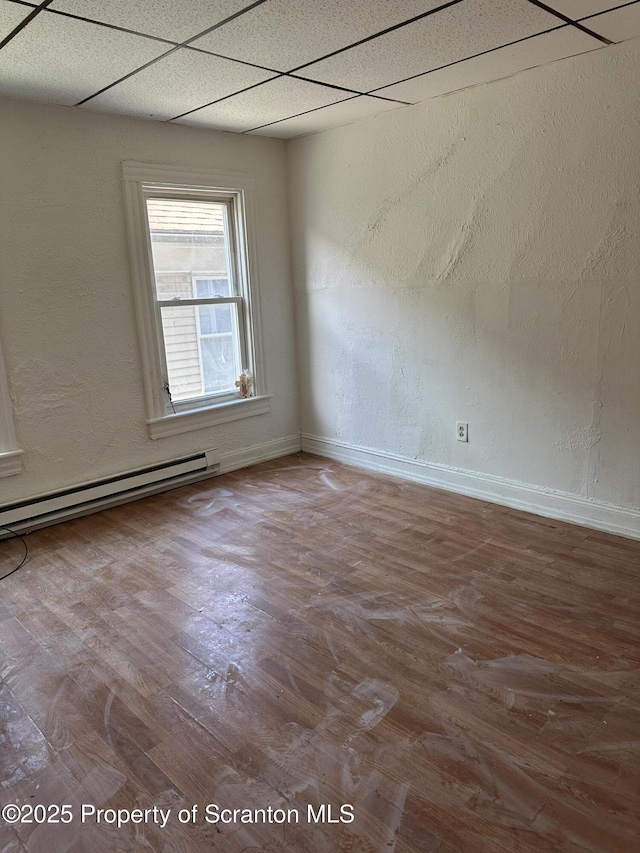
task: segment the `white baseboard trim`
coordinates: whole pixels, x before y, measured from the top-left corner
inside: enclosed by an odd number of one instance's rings
[[[477,473],[436,463],[424,462],[370,448],[360,447],[343,442],[302,433],[301,442],[303,451],[374,471],[380,472],[539,515],[635,539],[640,539],[640,510],[612,505],[569,494],[490,475]]]
[[[300,433],[259,444],[221,455],[219,474],[225,473],[284,456],[300,452],[301,448],[301,442]]]

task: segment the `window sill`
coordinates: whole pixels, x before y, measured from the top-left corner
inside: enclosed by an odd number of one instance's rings
[[[248,417],[269,413],[271,394],[235,400],[185,412],[170,414],[147,421],[151,439],[157,439],[199,429]]]
[[[13,451],[0,452],[0,477],[6,477],[18,474],[22,472],[22,460],[23,450],[11,450]]]

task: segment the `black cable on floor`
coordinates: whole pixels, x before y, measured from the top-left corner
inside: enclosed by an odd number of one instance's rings
[[[24,547],[24,554],[22,559],[16,567],[6,574],[0,577],[0,581],[1,581],[18,571],[24,564],[27,559],[28,553],[28,547],[24,537],[12,530],[11,528],[0,525],[0,530],[5,530],[12,534],[12,536],[20,540]]]

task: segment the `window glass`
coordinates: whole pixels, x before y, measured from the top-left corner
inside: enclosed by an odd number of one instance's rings
[[[221,287],[221,291],[206,293],[201,296],[230,296],[228,262],[228,242],[229,238],[225,204],[220,202],[173,199],[147,198],[147,208],[156,292],[158,299],[192,298],[192,277],[200,271]]]
[[[159,303],[229,298],[234,296],[228,260],[232,253],[231,238],[228,226],[228,205],[224,202],[161,198],[146,198],[152,254],[154,285]],[[206,395],[235,391],[235,382],[243,368],[242,364],[237,302],[212,304],[172,306],[160,305],[164,350],[171,398],[173,403]]]
[[[169,384],[173,401],[178,401],[195,397],[204,394],[220,393],[235,388],[235,382],[243,369],[240,357],[237,305],[233,304],[197,306],[162,306],[161,311]]]
[[[222,296],[227,296],[231,295],[229,287],[229,282],[226,277],[206,278],[197,277],[195,280],[195,295],[199,298],[208,298]]]

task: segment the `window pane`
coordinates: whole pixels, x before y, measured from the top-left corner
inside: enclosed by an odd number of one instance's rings
[[[161,312],[169,383],[173,400],[177,401],[209,394],[235,390],[235,382],[243,369],[240,358],[237,307],[234,303],[221,305],[162,307]]]
[[[146,201],[150,233],[156,292],[158,299],[190,298],[194,296],[193,283],[198,275],[210,284],[203,284],[203,288],[213,291],[202,296],[230,295],[229,281],[226,212],[226,205],[219,202],[151,198]]]
[[[199,330],[201,336],[232,332],[232,305],[207,305],[197,307],[199,322]]]
[[[227,278],[198,278],[194,279],[195,289],[195,296],[199,298],[208,298],[232,295],[230,291],[229,282]]]

